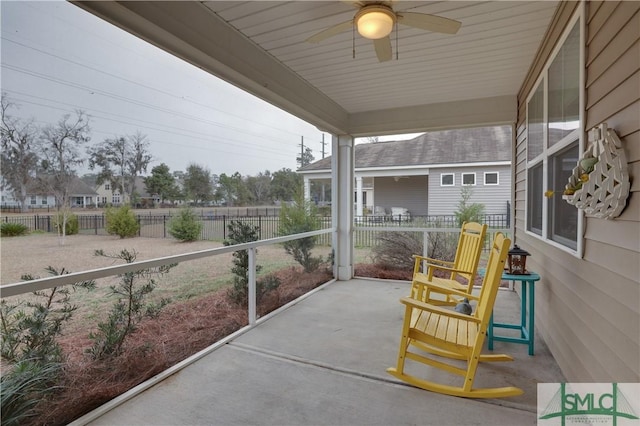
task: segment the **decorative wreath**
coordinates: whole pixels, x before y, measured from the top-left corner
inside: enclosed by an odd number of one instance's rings
[[[586,214],[599,218],[612,219],[620,215],[626,205],[626,200],[629,194],[630,186],[626,157],[620,140],[614,130],[607,128],[607,123],[603,123],[589,131],[589,146],[583,154],[569,179],[564,192],[564,198],[570,204],[584,210]]]

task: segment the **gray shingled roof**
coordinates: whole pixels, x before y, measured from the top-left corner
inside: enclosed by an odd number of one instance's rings
[[[85,182],[77,177],[73,177],[70,183],[69,194],[72,196],[93,196],[97,195],[97,192]],[[30,195],[43,195],[51,193],[50,192],[46,185],[42,182],[38,180],[32,180],[27,186],[27,193]]]
[[[354,151],[356,168],[412,166],[421,165],[449,164],[479,162],[511,161],[511,126],[498,126],[493,127],[472,128],[429,132],[410,140],[357,144]],[[330,170],[331,166],[330,156],[303,167],[299,171]]]

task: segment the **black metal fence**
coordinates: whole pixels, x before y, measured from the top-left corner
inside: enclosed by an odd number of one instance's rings
[[[279,215],[267,215],[245,216],[216,215],[211,212],[202,212],[197,218],[203,223],[200,239],[205,240],[223,241],[227,238],[228,226],[231,221],[239,221],[257,227],[259,239],[266,239],[279,236]],[[389,227],[460,228],[457,219],[452,215],[447,216],[428,216],[418,217],[398,216],[394,217],[390,216],[383,217],[367,216],[355,218],[355,225],[370,227]],[[152,238],[171,238],[169,231],[169,224],[174,216],[167,214],[137,214],[136,218],[140,226],[138,236]],[[2,216],[2,222],[20,223],[24,225],[31,231],[55,232],[52,215],[28,215]],[[105,214],[77,215],[80,234],[107,235]],[[354,234],[354,244],[359,247],[372,247],[376,242],[378,231],[374,230],[363,230],[356,227]],[[501,229],[509,228],[510,223],[508,214],[495,214],[484,216],[481,222],[488,224],[490,228]],[[319,217],[320,229],[331,228],[331,217]],[[331,234],[326,234],[318,237],[318,244],[331,245]]]

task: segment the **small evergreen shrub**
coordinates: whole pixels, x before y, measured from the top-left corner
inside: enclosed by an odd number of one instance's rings
[[[456,218],[458,226],[461,227],[464,222],[475,222],[482,223],[485,213],[485,208],[484,204],[478,203],[469,203],[473,192],[472,186],[463,186],[461,189],[461,199],[458,204],[458,207],[454,214]]]
[[[65,235],[73,235],[78,234],[79,230],[79,223],[77,215],[70,213],[66,213],[67,217],[65,228]],[[58,233],[62,233],[63,216],[63,212],[59,212],[54,216],[52,218],[52,226]]]
[[[18,223],[2,223],[0,226],[1,232],[1,236],[4,237],[16,236],[20,236],[28,234],[28,229],[25,225]]]
[[[162,299],[159,304],[147,303],[146,300],[157,284],[154,277],[166,274],[177,264],[170,264],[151,269],[145,269],[126,273],[119,276],[121,280],[119,285],[110,286],[110,293],[117,296],[118,300],[112,307],[106,322],[99,322],[97,332],[90,332],[89,337],[95,343],[86,351],[93,359],[100,360],[116,357],[122,353],[124,344],[127,337],[136,330],[139,323],[145,316],[153,317],[158,315],[159,310],[171,301],[167,299]],[[128,263],[134,263],[137,257],[137,252],[124,249],[118,253],[108,254],[101,250],[96,250],[95,255],[124,261]]]
[[[228,295],[232,302],[245,307],[248,303],[248,281],[249,258],[247,250],[241,250],[233,253],[233,265],[232,272],[235,274],[232,288],[229,290]],[[232,221],[228,226],[228,237],[224,242],[225,247],[226,246],[259,240],[259,227],[237,221]],[[264,296],[269,292],[279,287],[280,283],[277,277],[270,275],[256,281],[256,303],[259,303]],[[260,271],[262,267],[256,264],[256,274]]]
[[[312,231],[319,229],[319,222],[316,215],[315,206],[309,202],[304,200],[303,193],[296,194],[294,202],[291,206],[283,205],[280,212],[280,217],[279,234],[283,236]],[[322,257],[314,257],[312,251],[316,244],[316,237],[308,237],[285,242],[283,245],[287,254],[291,255],[304,269],[308,273],[317,270],[323,261]]]
[[[106,230],[109,235],[118,235],[121,239],[136,236],[139,230],[139,224],[134,214],[129,207],[125,205],[117,209],[109,208],[105,211],[106,225]]]
[[[170,222],[168,228],[170,235],[179,240],[185,242],[190,242],[198,240],[200,238],[202,227],[202,222],[198,220],[196,215],[192,209],[188,207],[181,209],[177,216],[174,217]]]

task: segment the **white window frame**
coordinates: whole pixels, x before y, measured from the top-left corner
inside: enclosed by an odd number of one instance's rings
[[[440,176],[440,186],[445,187],[450,187],[455,186],[455,173],[442,173]],[[446,176],[451,176],[452,178],[452,182],[451,184],[447,184],[443,183],[443,178]]]
[[[531,160],[527,160],[525,194],[525,233],[544,242],[579,258],[583,257],[584,235],[584,212],[578,209],[577,216],[576,249],[572,248],[553,240],[549,236],[549,200],[544,196],[542,200],[542,231],[541,235],[529,230],[529,187],[528,183],[529,171],[532,167],[539,166],[542,162],[543,186],[543,192],[548,189],[549,169],[549,159],[578,140],[578,151],[584,153],[585,139],[584,125],[585,121],[585,75],[584,71],[585,59],[585,31],[584,4],[574,15],[563,30],[563,34],[546,63],[541,73],[526,99],[527,112],[526,110],[527,129],[529,128],[528,115],[528,105],[540,84],[544,85],[543,117],[548,130],[548,70],[564,44],[573,28],[577,23],[580,30],[579,77],[579,117],[580,123],[579,127],[553,146],[548,147],[548,131],[544,131],[543,148],[542,153]],[[525,160],[527,155],[525,151]]]
[[[475,172],[466,172],[461,174],[461,185],[464,186],[475,186],[477,185],[476,174]],[[471,184],[465,183],[464,180],[465,176],[469,176],[467,175],[472,175],[473,177],[473,183]]]
[[[483,180],[484,185],[492,186],[496,186],[499,185],[499,172],[495,171],[496,172],[484,172],[484,182]],[[488,174],[495,174],[496,176],[496,183],[487,183],[487,179],[486,178]]]
[[[37,203],[37,196],[35,195],[31,195],[30,198],[30,205],[36,205]]]
[[[110,190],[111,188],[110,189],[110,185],[111,184],[107,183],[104,185],[104,189],[106,190]]]

